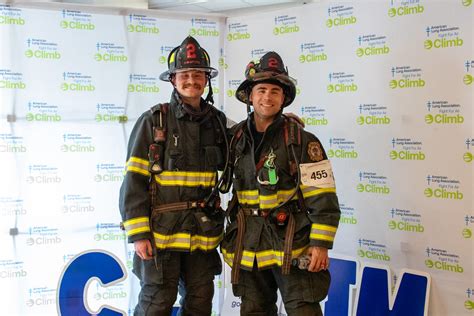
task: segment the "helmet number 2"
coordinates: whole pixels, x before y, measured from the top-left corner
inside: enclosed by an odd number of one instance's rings
[[[186,58],[189,59],[193,59],[197,57],[196,54],[196,46],[192,43],[190,43],[186,45]]]
[[[271,68],[278,68],[278,62],[276,58],[269,58],[268,62],[268,66]]]

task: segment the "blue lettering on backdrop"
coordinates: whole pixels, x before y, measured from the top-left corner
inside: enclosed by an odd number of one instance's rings
[[[357,261],[339,259],[335,258],[330,258],[330,263],[331,283],[328,294],[328,299],[324,305],[325,315],[329,316],[334,315],[340,316],[347,315],[352,306],[352,289],[355,288],[358,265]]]
[[[391,289],[391,276],[389,267],[364,264],[358,276],[358,261],[338,258],[331,258],[330,271],[332,276],[332,280],[328,295],[328,299],[325,303],[325,316],[334,316],[351,315],[353,289],[358,287],[354,308],[356,316],[406,316],[425,316],[428,312],[428,308],[430,284],[430,275],[424,272],[402,269],[393,296]],[[92,315],[84,297],[90,279],[99,279],[104,286],[110,286],[126,278],[126,271],[120,260],[110,253],[102,250],[91,250],[78,255],[66,266],[59,282],[58,297],[57,301],[59,315],[72,315],[85,316]],[[119,316],[127,313],[108,306],[102,306],[97,316]]]
[[[366,316],[426,316],[428,312],[430,283],[430,275],[421,271],[402,269],[395,290],[392,295],[391,275],[388,266],[375,265],[364,263],[358,275],[359,261],[346,258],[332,258],[330,260],[331,284],[327,300],[324,305],[325,316],[341,316],[345,315]],[[358,289],[355,300],[352,296],[354,289]],[[355,302],[354,313],[352,307],[352,302]]]
[[[59,282],[57,298],[58,315],[67,315],[88,316],[93,314],[103,316],[114,316],[125,315],[126,313],[108,306],[102,306],[98,313],[92,312],[89,307],[85,298],[86,290],[91,279],[98,279],[103,286],[109,286],[125,279],[126,277],[126,271],[120,260],[111,253],[101,250],[91,250],[82,253],[73,258],[65,268]]]
[[[365,265],[362,269],[362,275],[356,302],[356,315],[399,316],[420,316],[427,315],[428,311],[428,307],[430,283],[430,275],[424,272],[409,270],[402,270],[393,295],[391,289],[391,275],[388,267],[378,267]]]

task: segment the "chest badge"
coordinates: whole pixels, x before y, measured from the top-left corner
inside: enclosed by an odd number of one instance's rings
[[[318,142],[311,142],[308,144],[307,151],[309,157],[312,161],[316,162],[320,161],[324,159],[323,155],[323,151],[320,143]]]

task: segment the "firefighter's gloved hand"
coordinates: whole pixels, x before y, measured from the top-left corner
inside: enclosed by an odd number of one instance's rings
[[[143,260],[149,260],[153,259],[153,253],[151,244],[150,240],[146,239],[142,239],[134,242],[134,246],[136,254]]]

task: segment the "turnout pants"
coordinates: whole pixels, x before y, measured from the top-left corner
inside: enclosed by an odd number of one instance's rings
[[[157,256],[157,265],[154,260],[142,260],[135,253],[133,273],[139,278],[141,286],[138,302],[134,312],[134,316],[168,316],[172,314],[173,303],[175,303],[179,286],[182,297],[180,301],[181,305],[179,315],[188,315],[207,316],[211,315],[212,307],[212,300],[214,293],[214,275],[219,274],[222,268],[220,257],[216,250],[209,253],[197,252],[193,253],[171,252],[159,252]]]
[[[323,300],[327,295],[330,283],[330,273],[326,270],[314,273],[292,267],[289,275],[281,275],[281,267],[274,267],[270,269],[258,271],[255,265],[252,272],[241,269],[239,283],[233,286],[233,291],[235,296],[240,296],[242,301],[240,314],[247,316],[274,316],[278,315],[278,309],[276,305],[277,299],[277,290],[280,290],[286,311],[289,316],[323,316],[319,302]]]

